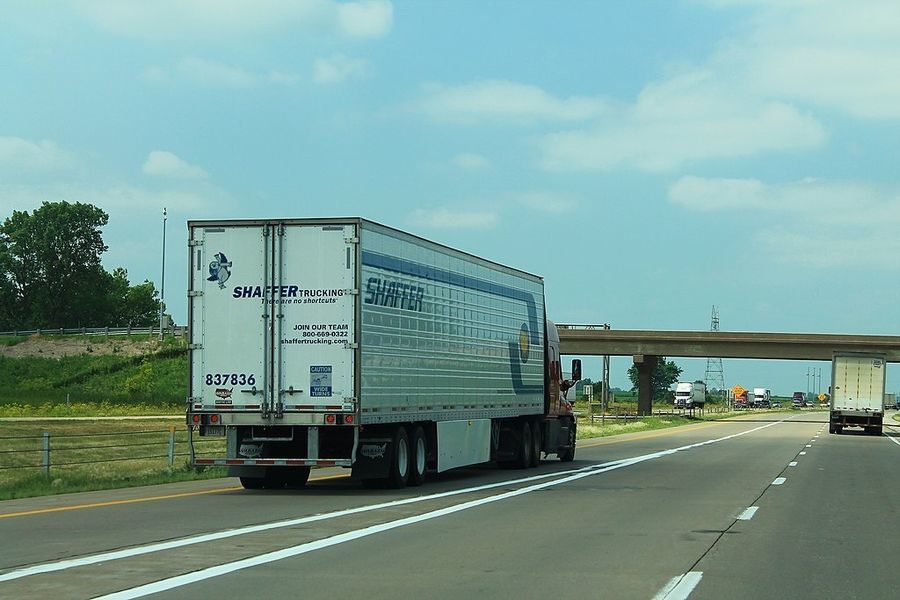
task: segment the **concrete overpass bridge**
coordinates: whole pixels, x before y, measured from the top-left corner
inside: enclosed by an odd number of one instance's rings
[[[900,336],[833,334],[672,331],[615,330],[589,325],[558,324],[561,355],[632,356],[639,374],[638,414],[651,414],[651,398],[650,381],[659,357],[696,357],[831,361],[833,352],[868,352],[884,354],[888,362],[900,363]]]

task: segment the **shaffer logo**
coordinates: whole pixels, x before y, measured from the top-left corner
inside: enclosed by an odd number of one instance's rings
[[[206,280],[217,282],[220,289],[224,289],[225,283],[230,277],[230,269],[233,265],[222,252],[219,252],[214,254],[215,260],[210,263],[208,268],[210,275]]]
[[[229,389],[223,388],[217,388],[215,392],[216,397],[223,398],[232,398],[233,388]]]

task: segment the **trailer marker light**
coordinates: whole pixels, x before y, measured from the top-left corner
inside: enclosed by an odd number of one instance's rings
[[[192,422],[195,423],[199,423],[201,419],[200,416],[201,415],[194,414],[196,415],[192,415]]]
[[[354,421],[354,416],[351,414],[348,414],[344,415],[344,423],[347,424],[352,424]]]
[[[326,423],[330,424],[334,424],[336,419],[335,420],[335,415],[331,414],[326,414],[325,419]]]
[[[214,414],[210,416],[210,422],[213,423],[218,423],[219,421],[219,415],[215,414]]]

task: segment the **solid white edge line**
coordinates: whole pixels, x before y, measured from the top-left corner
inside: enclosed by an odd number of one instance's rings
[[[701,581],[703,573],[698,571],[692,571],[680,576],[678,576],[669,581],[656,595],[653,600],[686,600],[692,592]]]
[[[13,580],[28,576],[57,571],[137,556],[202,543],[279,528],[283,528],[391,507],[415,503],[457,495],[543,479],[574,474],[597,474],[618,466],[628,466],[667,455],[743,436],[785,422],[790,418],[773,422],[752,429],[722,437],[646,455],[589,466],[574,470],[542,474],[514,480],[507,480],[486,485],[358,507],[350,509],[260,525],[239,528],[127,549],[37,565],[11,571],[0,575],[0,582]]]
[[[888,439],[899,446],[900,446],[900,442],[896,437],[892,436],[886,436]]]
[[[757,506],[751,506],[744,510],[737,518],[739,520],[751,520],[760,507]]]
[[[772,483],[772,485],[782,485],[786,482],[786,478],[784,477],[777,477]]]

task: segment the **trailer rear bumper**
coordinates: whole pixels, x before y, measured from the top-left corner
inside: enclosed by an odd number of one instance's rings
[[[197,458],[192,462],[196,466],[277,466],[294,467],[298,466],[321,467],[350,467],[353,461],[349,459],[308,459],[286,458],[260,458],[256,459],[234,458]]]

